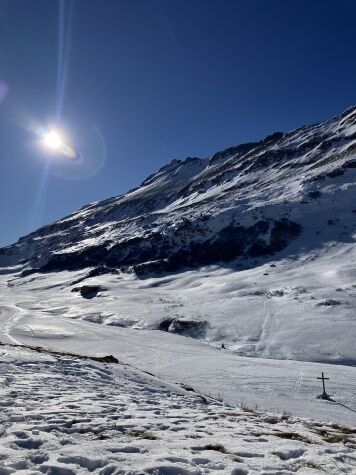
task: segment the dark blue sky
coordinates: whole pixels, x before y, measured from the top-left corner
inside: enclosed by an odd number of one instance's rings
[[[286,130],[333,116],[356,103],[356,2],[352,0],[244,0],[61,0],[0,0],[0,220],[1,224],[0,245],[9,243],[41,225],[59,218],[90,202],[123,193],[170,160],[190,156],[208,156],[220,149],[264,136],[276,130]],[[59,124],[71,138],[73,144],[80,140],[89,158],[88,168],[71,170],[69,165],[39,149],[35,134],[27,128],[35,123],[45,127],[55,122],[61,109]],[[105,163],[98,169],[105,153]]]

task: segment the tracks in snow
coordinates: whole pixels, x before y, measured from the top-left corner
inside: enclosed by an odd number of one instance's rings
[[[17,339],[11,336],[11,330],[12,326],[16,323],[16,321],[19,317],[18,313],[19,309],[15,306],[4,305],[2,303],[0,306],[0,331],[6,343],[7,342],[15,344],[20,344],[21,342]]]
[[[330,474],[351,473],[356,459],[351,434],[345,441],[334,444],[327,443],[301,420],[276,417],[223,406],[219,403],[202,404],[196,397],[172,392],[163,385],[122,366],[105,366],[92,362],[57,356],[39,355],[23,349],[10,349],[2,347],[0,351],[0,444],[1,450],[0,473],[12,474],[24,469],[33,473],[69,475],[93,473],[102,475],[115,474],[201,475],[219,472],[223,474],[294,473],[311,463],[324,469]]]

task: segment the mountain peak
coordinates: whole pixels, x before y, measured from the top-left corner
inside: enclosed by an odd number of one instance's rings
[[[48,270],[104,266],[119,269],[133,269],[139,273],[162,269],[167,271],[221,262],[228,262],[238,259],[246,265],[253,259],[265,259],[269,256],[284,252],[295,242],[296,250],[304,238],[325,242],[336,238],[339,227],[324,229],[320,222],[319,238],[310,239],[311,228],[304,223],[332,220],[332,212],[339,213],[338,202],[333,201],[336,192],[346,208],[353,202],[350,183],[354,180],[356,140],[353,117],[356,107],[351,107],[337,118],[321,123],[303,127],[287,133],[276,132],[257,142],[244,143],[218,152],[208,159],[189,157],[183,160],[173,160],[143,181],[141,185],[124,195],[99,202],[83,208],[69,217],[47,226],[24,238],[14,245],[0,250],[0,261],[3,265],[18,263],[24,268]],[[346,223],[342,232],[346,237],[352,234],[352,223]],[[311,201],[310,208],[303,206]]]

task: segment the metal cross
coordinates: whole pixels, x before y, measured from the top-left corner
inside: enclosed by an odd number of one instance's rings
[[[327,394],[325,390],[325,380],[329,380],[329,378],[324,377],[324,373],[322,371],[322,377],[317,377],[317,379],[322,380],[323,388],[323,392],[322,396],[324,397],[326,396],[327,398]]]

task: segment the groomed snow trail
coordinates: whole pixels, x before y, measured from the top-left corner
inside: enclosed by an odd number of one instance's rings
[[[214,401],[206,403],[198,396],[123,365],[104,365],[72,358],[39,354],[27,350],[1,347],[0,379],[1,422],[0,429],[0,473],[47,474],[73,475],[82,473],[113,474],[191,475],[218,473],[235,475],[252,474],[281,474],[356,473],[355,432],[339,425],[318,423],[295,418],[269,415],[229,407]]]

